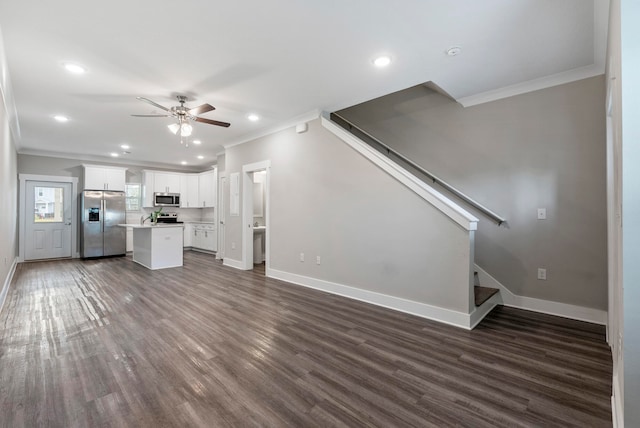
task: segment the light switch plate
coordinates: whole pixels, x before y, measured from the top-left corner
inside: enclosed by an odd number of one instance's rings
[[[546,208],[538,208],[537,211],[537,219],[542,220],[547,218]]]
[[[538,280],[546,280],[547,278],[547,270],[543,268],[538,268],[538,277],[537,275]]]

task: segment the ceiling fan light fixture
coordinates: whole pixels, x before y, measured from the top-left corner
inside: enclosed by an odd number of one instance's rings
[[[183,137],[187,137],[191,135],[192,133],[193,128],[192,127],[190,124],[185,122],[186,123],[182,123],[180,127],[181,136]]]
[[[179,124],[176,123],[168,125],[168,129],[174,134],[177,134],[178,130],[181,128]]]

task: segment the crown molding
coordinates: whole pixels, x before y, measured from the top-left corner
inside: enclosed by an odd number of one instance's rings
[[[284,121],[271,127],[264,128],[254,133],[247,134],[234,141],[223,145],[225,150],[229,148],[249,142],[265,136],[270,135],[295,126],[300,123],[304,122],[308,122],[319,118],[321,114],[320,110],[316,109],[306,113]]]
[[[532,80],[469,96],[456,99],[463,107],[469,107],[514,96],[576,81],[604,74],[604,64],[593,64],[588,66],[579,68]]]

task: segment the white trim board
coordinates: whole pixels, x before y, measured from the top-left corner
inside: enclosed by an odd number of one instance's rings
[[[464,107],[470,107],[481,104],[540,90],[604,74],[604,64],[593,64],[588,66],[582,67],[548,76],[496,89],[465,97],[457,98],[456,101]]]
[[[232,259],[225,257],[223,260],[223,265],[226,266],[241,270],[244,270],[242,261],[240,261]]]
[[[396,297],[319,279],[273,269],[266,270],[266,276],[298,285],[349,298],[428,319],[461,328],[469,330],[471,329],[470,323],[471,319],[469,314]]]
[[[257,132],[245,135],[236,140],[235,140],[223,145],[225,150],[232,147],[253,141],[259,138],[267,136],[298,125],[300,123],[305,123],[320,118],[320,110],[313,110],[311,111],[300,115],[277,124],[271,127],[265,128]]]
[[[15,257],[13,261],[12,265],[4,282],[3,287],[0,291],[0,313],[1,313],[12,281],[13,279],[18,262],[18,257]]]
[[[438,191],[413,175],[399,165],[368,145],[352,134],[337,125],[324,116],[321,119],[322,126],[372,162],[405,186],[453,220],[466,230],[470,231],[477,229],[478,219],[467,211]]]
[[[622,398],[622,392],[621,392],[619,379],[617,374],[614,373],[613,378],[613,383],[611,401],[612,414],[612,418],[613,428],[624,428],[624,416]]]
[[[561,317],[603,325],[607,324],[607,312],[602,310],[535,298],[516,295],[509,290],[502,284],[484,270],[475,264],[475,268],[478,273],[481,284],[486,287],[496,288],[500,289],[500,295],[502,300],[501,304],[508,306]]]

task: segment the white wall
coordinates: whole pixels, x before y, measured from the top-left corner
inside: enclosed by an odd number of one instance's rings
[[[264,160],[271,160],[269,221],[271,269],[277,270],[354,287],[360,289],[467,313],[469,309],[469,266],[461,266],[459,262],[470,258],[469,233],[447,217],[382,171],[322,127],[318,119],[309,123],[309,132],[298,134],[291,128],[246,144],[228,148],[226,152],[226,175],[241,171],[243,165]],[[231,217],[227,207],[226,259],[242,260],[242,217]],[[300,252],[305,252],[305,262],[298,261]],[[321,256],[321,265],[316,264],[316,256]],[[228,200],[229,186],[225,190]]]
[[[4,102],[0,102],[0,210],[3,214],[3,219],[0,223],[0,306],[8,289],[7,279],[17,255],[17,189],[18,185],[17,176],[17,156],[10,129],[9,122]]]
[[[623,311],[624,393],[624,421],[626,427],[640,427],[640,246],[640,68],[640,31],[638,27],[640,20],[640,4],[635,0],[620,0],[620,48],[618,62],[620,69],[619,81],[620,91],[615,94],[620,97],[616,102],[621,102],[621,117],[617,123],[621,128],[622,152],[622,189],[623,247],[622,252],[623,297],[624,307]]]
[[[479,213],[471,210],[480,220],[476,237],[476,263],[517,295],[604,310],[607,306],[607,293],[604,86],[601,76],[466,108],[445,96],[423,86],[418,86],[340,111],[343,116],[506,219],[509,224],[500,227]],[[537,267],[547,268],[547,281],[537,280]],[[547,220],[539,221],[536,216],[539,207],[547,208]]]

